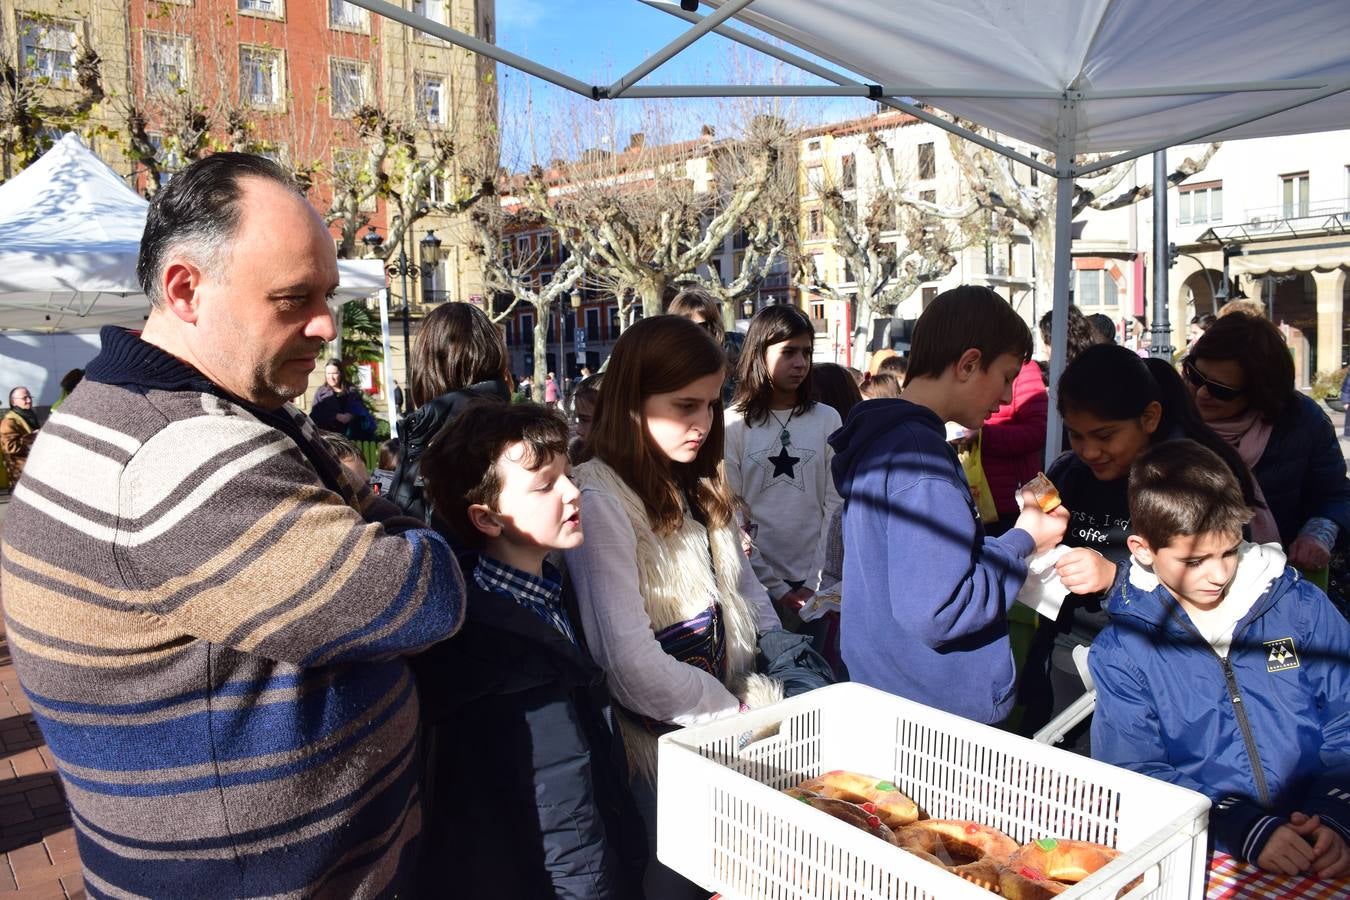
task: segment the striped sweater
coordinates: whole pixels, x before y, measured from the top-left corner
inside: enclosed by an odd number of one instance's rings
[[[226,397],[194,370],[126,332],[105,328],[102,351],[80,385],[40,434],[7,513],[0,577],[8,636],[16,667],[67,790],[90,896],[373,897],[402,894],[421,826],[417,756],[417,695],[403,656],[451,635],[463,620],[464,582],[444,540],[364,490],[356,497],[303,415],[289,406],[270,413]]]

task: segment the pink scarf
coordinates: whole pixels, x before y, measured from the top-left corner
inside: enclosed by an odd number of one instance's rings
[[[1235,449],[1249,470],[1253,470],[1265,450],[1273,429],[1271,424],[1264,421],[1255,410],[1249,410],[1240,416],[1228,419],[1210,421],[1205,423]],[[1256,499],[1263,504],[1263,508],[1253,510],[1254,515],[1251,524],[1252,538],[1255,543],[1280,543],[1280,535],[1271,511],[1265,505],[1265,498],[1259,482],[1253,473],[1252,479]]]

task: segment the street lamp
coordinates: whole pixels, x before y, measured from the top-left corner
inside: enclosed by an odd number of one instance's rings
[[[435,234],[434,230],[428,230],[426,234],[419,242],[421,257],[420,273],[422,278],[422,295],[423,303],[434,302],[436,292],[433,288],[435,272],[442,258],[441,253],[442,242]]]
[[[404,322],[404,377],[410,386],[413,382],[413,372],[412,368],[413,350],[408,318],[410,301],[409,302],[408,280],[423,283],[423,303],[428,301],[427,282],[432,279],[436,264],[440,262],[440,240],[435,231],[427,231],[427,235],[417,243],[421,245],[421,267],[408,258],[408,229],[405,228],[398,242],[398,260],[385,265],[385,273],[391,278],[401,279],[404,304],[401,315]],[[373,251],[378,251],[385,241],[372,225],[360,241]]]

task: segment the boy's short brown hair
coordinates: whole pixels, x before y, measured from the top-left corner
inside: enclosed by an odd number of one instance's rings
[[[1236,477],[1219,456],[1196,441],[1184,439],[1163,442],[1149,449],[1135,461],[1130,471],[1128,494],[1132,532],[1142,538],[1155,550],[1165,547],[1176,537],[1213,533],[1238,534],[1251,517]]]
[[[555,455],[566,456],[569,431],[566,421],[558,411],[532,403],[503,404],[498,402],[480,402],[472,405],[439,432],[422,456],[420,469],[424,479],[425,490],[437,514],[463,543],[475,549],[482,549],[486,537],[471,522],[468,513],[469,506],[481,504],[496,511],[502,485],[498,464],[507,447],[516,443],[524,443],[526,452],[520,463],[533,472],[545,464]]]
[[[1011,354],[1025,362],[1031,355],[1034,346],[1030,329],[1008,302],[989,288],[975,285],[963,285],[938,295],[923,312],[915,325],[905,385],[920,377],[939,377],[969,349],[980,350],[982,368],[987,370],[1000,355]]]

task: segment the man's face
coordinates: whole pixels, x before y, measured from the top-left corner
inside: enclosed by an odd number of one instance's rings
[[[1206,532],[1198,535],[1177,535],[1163,548],[1153,549],[1137,535],[1129,537],[1129,546],[1135,558],[1144,565],[1151,565],[1155,575],[1185,609],[1204,612],[1216,608],[1223,600],[1236,572],[1241,533]]]
[[[224,255],[219,272],[201,271],[195,287],[196,316],[186,338],[196,366],[215,383],[237,397],[271,410],[304,392],[324,343],[335,338],[334,324],[326,302],[339,283],[334,242],[310,204],[278,183],[258,178],[242,179],[241,216],[237,232]]]
[[[583,538],[580,514],[580,491],[568,476],[568,460],[564,454],[555,454],[543,465],[533,471],[524,465],[528,455],[526,445],[521,441],[508,446],[496,464],[502,482],[494,516],[502,526],[502,536],[512,543],[533,548],[570,549],[581,545]]]
[[[10,405],[15,408],[25,410],[31,409],[33,404],[32,394],[27,387],[18,387],[10,394]]]

